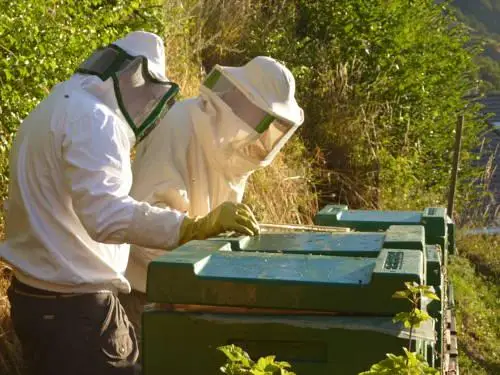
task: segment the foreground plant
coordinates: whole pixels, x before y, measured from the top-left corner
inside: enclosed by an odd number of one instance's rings
[[[413,331],[417,328],[425,321],[431,318],[428,313],[418,308],[422,298],[434,300],[439,300],[439,297],[435,294],[432,286],[420,285],[414,282],[405,282],[405,290],[395,292],[392,297],[400,299],[406,299],[411,303],[412,308],[410,312],[401,312],[395,315],[393,322],[401,322],[405,328],[409,329],[409,335],[408,348],[403,348],[404,355],[397,356],[391,353],[386,354],[387,358],[371,366],[370,370],[361,373],[358,375],[412,375],[431,374],[438,375],[439,371],[429,366],[425,358],[421,355],[411,351]]]
[[[417,328],[424,322],[431,318],[427,312],[419,308],[422,298],[426,298],[432,300],[439,300],[439,297],[435,294],[432,286],[420,285],[414,282],[405,282],[406,289],[393,294],[392,298],[402,299],[406,299],[411,303],[412,309],[408,312],[401,312],[395,315],[393,319],[394,323],[401,322],[405,328],[409,329],[409,335],[408,348],[403,348],[405,354],[397,356],[391,353],[386,354],[387,358],[371,366],[370,370],[361,373],[358,375],[422,375],[427,374],[438,375],[439,371],[429,366],[426,360],[422,355],[411,351],[413,331]],[[257,362],[254,362],[244,350],[234,345],[229,345],[217,348],[226,355],[227,361],[225,365],[221,367],[222,373],[229,375],[294,375],[296,374],[288,370],[292,368],[289,363],[276,361],[274,356],[261,357]]]
[[[398,356],[390,353],[386,355],[387,358],[371,366],[370,370],[359,374],[360,375],[414,375],[429,374],[438,375],[439,373],[435,368],[430,367],[422,356],[416,353],[411,352],[407,349],[403,348],[406,354]]]
[[[288,370],[286,370],[291,368],[289,363],[282,361],[276,361],[274,356],[268,356],[260,358],[257,362],[253,361],[247,353],[242,349],[234,345],[228,345],[217,348],[226,355],[227,361],[225,365],[221,367],[221,372],[228,375],[295,375],[295,373]]]

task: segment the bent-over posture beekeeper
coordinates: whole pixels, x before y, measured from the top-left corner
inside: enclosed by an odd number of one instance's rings
[[[146,136],[166,113],[177,91],[177,86],[165,78],[164,42],[156,35],[144,32],[134,32],[97,51],[79,67],[76,73],[66,81],[57,85],[21,124],[10,157],[10,181],[6,223],[6,241],[0,246],[0,257],[13,267],[13,279],[8,293],[14,327],[22,345],[24,358],[33,373],[47,375],[133,374],[138,354],[136,335],[117,297],[118,292],[129,294],[131,287],[124,275],[129,255],[129,244],[159,249],[169,249],[200,236],[211,236],[230,229],[249,234],[258,233],[258,226],[251,212],[243,205],[229,203],[213,209],[203,217],[191,217],[180,211],[156,207],[132,198],[129,194],[132,182],[130,152],[132,147]]]
[[[138,146],[133,165],[134,180],[131,195],[137,199],[147,201],[154,205],[179,210],[193,216],[205,215],[223,202],[241,202],[248,177],[256,170],[268,166],[303,122],[304,118],[303,111],[298,105],[295,98],[295,80],[290,70],[274,59],[264,56],[257,56],[241,67],[215,66],[201,86],[199,96],[176,102],[149,137]],[[140,327],[141,313],[146,302],[147,265],[162,252],[140,246],[132,246],[130,258],[126,273],[127,279],[132,283],[133,293],[119,296],[136,328]]]

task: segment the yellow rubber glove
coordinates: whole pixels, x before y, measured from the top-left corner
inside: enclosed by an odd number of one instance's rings
[[[224,202],[205,216],[192,218],[186,217],[180,226],[179,245],[183,244],[194,239],[202,240],[219,234],[228,231],[233,231],[250,236],[258,234],[260,230],[258,223],[249,207],[244,204],[229,202]]]

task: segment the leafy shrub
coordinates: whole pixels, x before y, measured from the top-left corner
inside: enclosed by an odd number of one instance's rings
[[[455,302],[459,351],[459,364],[461,373],[479,375],[500,374],[500,354],[498,350],[500,346],[500,326],[499,322],[500,300],[500,277],[498,257],[500,253],[500,237],[492,235],[488,236],[475,235],[466,237],[459,232],[458,243],[459,255],[451,256],[449,264],[449,275],[454,287]]]
[[[350,0],[296,0],[291,1],[256,2],[250,13],[254,21],[231,47],[219,50],[208,47],[202,51],[204,65],[209,68],[215,63],[244,63],[253,56],[267,54],[285,62],[297,79],[297,93],[306,114],[306,121],[300,133],[310,152],[318,147],[324,161],[323,183],[320,187],[321,197],[358,207],[410,208],[442,204],[445,199],[448,183],[457,114],[463,111],[467,120],[464,132],[461,176],[465,182],[476,177],[469,162],[476,157],[469,153],[483,124],[476,116],[477,106],[467,106],[464,96],[476,87],[474,57],[479,50],[470,45],[468,31],[456,19],[446,3],[438,4],[431,0],[408,1],[404,0],[378,1]],[[204,35],[219,35],[224,24],[220,22],[201,25]],[[462,202],[469,184],[462,183],[459,189],[457,202]],[[215,13],[229,4],[221,1],[214,3]]]
[[[289,363],[282,361],[276,361],[274,356],[263,357],[254,362],[245,351],[234,345],[228,345],[217,348],[227,356],[227,363],[221,367],[221,372],[228,375],[294,375],[296,374],[288,370],[291,367]]]
[[[22,120],[50,90],[55,84],[68,78],[82,61],[96,48],[111,42],[132,30],[139,29],[159,32],[162,27],[161,1],[153,0],[140,1],[110,0],[36,0],[18,1],[0,0],[0,79],[0,200],[5,197],[8,174],[7,169],[7,155],[13,134]]]
[[[364,372],[358,375],[418,375],[429,374],[438,375],[439,373],[436,369],[429,367],[424,358],[419,354],[411,352],[407,349],[403,348],[405,355],[397,356],[391,353],[387,354],[387,358],[372,366],[369,371]]]
[[[406,299],[411,303],[412,309],[408,312],[401,312],[395,315],[392,321],[403,323],[404,327],[409,329],[409,335],[408,348],[403,348],[404,355],[397,356],[391,353],[386,354],[387,358],[371,366],[370,370],[359,374],[360,375],[416,375],[429,374],[438,375],[439,371],[429,366],[425,358],[421,355],[417,353],[411,352],[412,335],[414,328],[418,328],[423,322],[431,318],[426,312],[418,308],[421,299],[426,298],[432,300],[439,300],[439,298],[434,292],[434,288],[426,285],[420,285],[414,282],[405,282],[405,290],[395,292],[392,297],[400,299]]]

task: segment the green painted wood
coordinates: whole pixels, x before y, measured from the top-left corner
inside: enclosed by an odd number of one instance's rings
[[[395,313],[410,309],[406,301],[390,298],[395,291],[403,289],[405,281],[436,282],[426,271],[436,269],[436,257],[424,243],[423,227],[416,225],[405,226],[395,225],[380,233],[269,233],[254,237],[218,238],[202,241],[192,241],[154,260],[149,266],[147,293],[149,302],[303,310],[332,311],[347,315],[361,314],[366,316],[338,316],[334,317],[201,314],[178,313],[165,311],[148,311],[143,314],[143,368],[146,375],[164,374],[171,372],[191,374],[218,374],[224,357],[215,349],[222,344],[235,343],[247,350],[256,358],[273,352],[279,359],[291,361],[297,374],[356,374],[383,358],[387,352],[397,352],[407,341],[376,329],[379,321],[384,320],[393,328],[392,317]],[[416,347],[432,363],[435,353],[433,343],[417,340]],[[440,318],[440,305],[422,305],[423,309],[432,311],[433,317]],[[196,361],[191,360],[196,352]]]
[[[456,226],[454,222],[448,216],[447,218],[448,239],[448,250],[450,254],[456,254]]]
[[[360,231],[371,231],[373,232],[387,229],[392,225],[424,225],[427,237],[445,236],[447,233],[447,220],[446,209],[438,207],[425,208],[422,212],[414,211],[390,211],[368,210],[349,210],[347,206],[343,205],[327,205],[315,215],[314,222],[317,225],[350,227]]]
[[[434,245],[426,245],[426,265],[427,263],[426,272],[426,285],[439,286],[442,284],[441,261],[441,254],[438,246]]]
[[[384,245],[385,234],[381,233],[270,233],[265,233],[258,236],[252,237],[245,236],[236,238],[226,238],[222,237],[209,239],[215,241],[229,242],[233,251],[261,252],[272,253],[301,254],[350,256],[376,257]]]
[[[443,289],[444,283],[442,271],[441,251],[439,246],[435,245],[426,245],[426,284],[434,287],[436,295],[441,299],[438,301],[430,301],[427,307],[428,313],[433,317],[437,319],[440,324],[443,312],[443,306],[442,302],[443,298]]]
[[[413,250],[381,249],[376,258],[331,256],[288,253],[275,253],[252,251],[232,251],[230,243],[218,241],[193,241],[159,257],[149,265],[147,287],[148,301],[156,302],[293,309],[388,314],[406,310],[406,301],[390,298],[394,292],[401,289],[405,281],[424,282],[424,257],[423,252]]]
[[[412,249],[424,251],[425,243],[425,231],[423,226],[417,225],[391,225],[385,233],[385,237],[383,246],[386,248],[401,249]]]
[[[390,226],[386,231],[378,233],[363,232],[341,233],[265,233],[258,236],[220,237],[211,238],[210,241],[229,242],[233,251],[256,251],[270,253],[305,254],[345,256],[370,257],[377,257],[382,248],[403,249],[414,249],[423,251],[425,242],[425,233],[422,226]]]
[[[297,317],[277,316],[255,316],[212,314],[195,314],[158,311],[148,311],[143,314],[143,355],[142,364],[145,375],[186,374],[194,374],[213,375],[220,374],[219,368],[224,362],[224,355],[215,349],[220,346],[233,343],[243,348],[255,359],[272,354],[277,356],[277,360],[284,360],[291,363],[295,372],[302,375],[330,375],[334,374],[353,375],[368,369],[372,364],[384,359],[387,352],[400,353],[407,343],[407,339],[389,317],[321,317],[301,316]],[[414,346],[420,354],[424,355],[432,343],[418,338]],[[428,328],[432,333],[433,328],[431,324]]]
[[[455,253],[456,249],[455,240],[455,223],[446,215],[446,208],[438,207],[425,208],[422,212],[414,211],[390,211],[368,210],[349,210],[347,206],[343,205],[326,205],[314,218],[314,224],[319,225],[349,227],[357,231],[366,232],[372,232],[385,231],[392,225],[423,225],[425,233],[425,243],[431,245],[440,245],[442,250],[442,256],[443,264],[447,265],[447,252]]]

